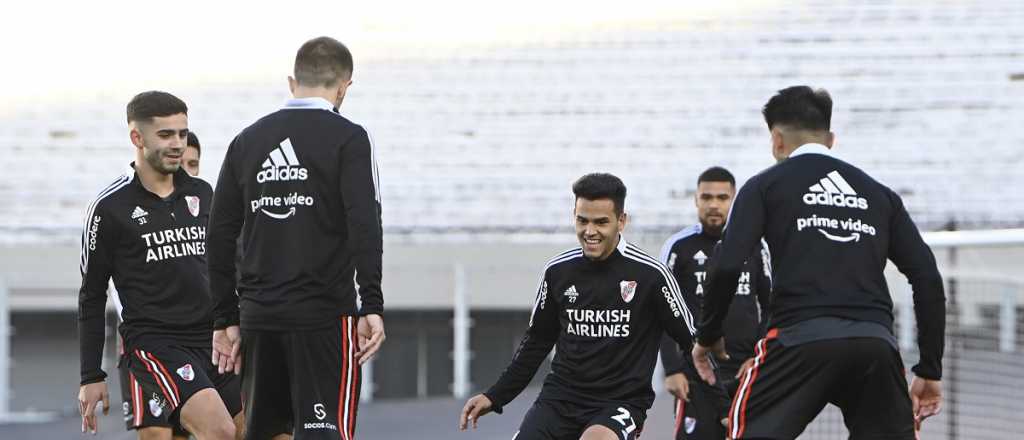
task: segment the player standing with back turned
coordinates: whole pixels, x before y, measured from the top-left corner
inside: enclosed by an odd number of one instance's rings
[[[801,85],[781,90],[764,105],[763,113],[771,134],[772,152],[779,163],[748,180],[736,197],[720,249],[709,276],[698,341],[691,353],[702,379],[714,383],[707,353],[726,358],[721,326],[736,289],[737,277],[745,261],[764,236],[773,257],[773,296],[769,331],[757,345],[754,366],[745,372],[730,411],[730,439],[794,439],[828,402],[840,407],[851,439],[913,439],[921,420],[937,413],[941,403],[941,362],[944,345],[945,309],[943,285],[933,254],[920,235],[897,194],[856,167],[831,155],[834,134],[829,130],[833,102],[826,91]],[[893,305],[883,272],[888,259],[892,260],[912,285],[921,361],[912,369],[916,375],[908,394],[903,364],[893,332]]]
[[[372,144],[366,130],[337,113],[351,82],[353,63],[349,49],[334,39],[322,37],[305,42],[296,54],[294,77],[288,78],[293,97],[279,110],[264,117],[242,131],[229,146],[216,187],[208,240],[211,289],[215,300],[214,362],[227,371],[241,369],[247,439],[354,439],[359,396],[361,364],[373,356],[384,339],[382,287],[382,234],[380,197]],[[236,240],[241,232],[244,250],[237,285],[235,268]]]

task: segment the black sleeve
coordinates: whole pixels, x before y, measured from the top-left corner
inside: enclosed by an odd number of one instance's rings
[[[664,370],[666,376],[682,372],[686,373],[694,371],[688,353],[683,353],[680,348],[673,338],[666,334],[662,339],[660,349],[661,359]],[[677,241],[670,239],[663,246],[660,253],[660,261],[667,266],[671,275],[675,276],[676,271],[674,266],[679,262],[671,261],[672,249]],[[699,301],[696,296],[696,292],[680,292],[689,311],[699,310]]]
[[[112,274],[112,252],[117,242],[113,219],[106,215],[102,206],[97,206],[93,212],[86,220],[82,246],[80,267],[82,278],[78,301],[78,323],[80,354],[80,382],[82,385],[103,381],[107,375],[101,368],[105,331],[105,309],[108,284]]]
[[[383,297],[381,288],[382,270],[382,243],[383,237],[377,167],[371,141],[366,131],[360,131],[343,148],[341,155],[341,190],[347,222],[348,239],[356,267],[356,282],[359,288],[359,295],[361,302],[361,315],[383,314]]]
[[[236,253],[238,246],[237,242],[244,220],[244,205],[242,192],[233,170],[234,163],[233,152],[237,151],[240,138],[236,137],[229,146],[222,165],[214,194],[207,236],[207,260],[210,283],[210,289],[214,306],[214,329],[220,329],[239,324],[238,297],[236,293]]]
[[[660,355],[664,370],[664,375],[669,376],[678,373],[683,373],[689,370],[688,365],[688,357],[683,355],[677,342],[671,337],[666,334],[662,338],[660,346]]]
[[[698,334],[700,345],[709,346],[723,336],[722,325],[736,291],[739,277],[746,261],[759,243],[763,233],[765,215],[764,200],[756,179],[751,179],[739,191],[728,216],[726,228],[717,254],[708,268],[704,300]]]
[[[501,414],[503,406],[519,395],[532,379],[543,360],[550,352],[558,338],[560,327],[558,317],[559,313],[557,303],[549,294],[547,274],[545,273],[536,295],[536,302],[531,315],[529,326],[511,362],[493,386],[483,394],[492,401],[492,410]]]
[[[694,318],[689,308],[683,299],[677,282],[667,267],[662,266],[662,272],[654,286],[657,290],[652,292],[653,300],[654,314],[670,338],[675,341],[684,352],[689,352],[692,347],[695,330],[694,324]]]
[[[759,309],[759,338],[764,336],[767,332],[769,321],[769,314],[771,298],[772,281],[771,272],[771,255],[767,244],[762,238],[760,252],[757,260],[760,264],[759,270],[757,270],[756,293],[757,302]]]
[[[945,313],[945,299],[943,282],[932,251],[923,240],[918,230],[905,209],[899,196],[893,193],[891,197],[894,205],[889,247],[889,257],[907,278],[913,290],[913,298],[918,330],[918,339],[920,362],[911,369],[918,377],[940,381],[942,374],[942,359],[944,351]]]

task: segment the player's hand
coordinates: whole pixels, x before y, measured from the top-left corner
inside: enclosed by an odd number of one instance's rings
[[[241,339],[240,329],[238,325],[227,327],[221,330],[214,330],[212,342],[212,364],[218,367],[218,371],[221,375],[227,372],[241,373],[241,369],[242,359],[240,355]]]
[[[97,433],[98,424],[97,419],[95,414],[97,405],[101,400],[103,404],[102,409],[104,415],[108,414],[110,405],[106,383],[103,381],[80,386],[79,395],[78,393],[79,408],[82,420],[81,428],[83,433],[90,431],[93,435]]]
[[[665,377],[665,387],[667,391],[678,399],[688,402],[689,386],[688,378],[682,373],[676,373]]]
[[[381,346],[385,339],[385,333],[383,319],[379,314],[369,314],[360,318],[357,325],[357,331],[359,351],[355,354],[360,365],[372,359]]]
[[[472,423],[473,430],[477,428],[477,422],[478,418],[491,412],[493,403],[489,398],[482,394],[478,394],[468,400],[463,409],[460,416],[459,429],[464,432],[468,427],[468,423]]]
[[[734,378],[738,379],[742,376],[753,366],[754,362],[754,358],[748,358],[740,367],[736,374]]]
[[[910,386],[910,394],[915,423],[915,430],[920,430],[921,423],[927,418],[937,414],[941,411],[942,395],[941,381],[937,380],[931,380],[914,376]]]
[[[709,355],[713,355],[719,360],[728,360],[729,357],[725,349],[725,342],[723,337],[714,342],[709,348],[698,343],[695,343],[691,352],[696,369],[701,379],[711,385],[715,384],[717,380]]]

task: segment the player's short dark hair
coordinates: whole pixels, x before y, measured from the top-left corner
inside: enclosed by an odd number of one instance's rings
[[[735,179],[731,172],[723,167],[718,166],[714,166],[707,169],[700,174],[697,181],[698,185],[702,182],[728,182],[731,186],[735,187]]]
[[[164,117],[182,113],[187,114],[188,109],[185,103],[180,99],[170,93],[159,91],[149,91],[136,94],[128,104],[126,109],[128,123],[135,121],[151,122],[154,117]]]
[[[574,182],[572,189],[576,199],[582,198],[588,200],[611,199],[614,205],[615,211],[617,215],[621,215],[624,211],[624,203],[627,191],[626,187],[620,178],[608,173],[590,173],[581,177]]]
[[[824,130],[829,130],[832,111],[832,100],[828,92],[824,89],[813,89],[807,86],[792,86],[778,91],[763,107],[762,113],[770,130],[776,123],[799,129],[819,131]]]
[[[337,84],[339,80],[349,79],[353,71],[353,58],[348,48],[340,42],[332,38],[323,36],[308,41],[301,46],[296,55],[294,69],[294,76],[299,85],[314,87],[327,87]]]
[[[201,155],[201,147],[200,142],[197,136],[193,131],[189,131],[187,135],[186,146],[188,147],[192,147],[196,149],[198,154]]]

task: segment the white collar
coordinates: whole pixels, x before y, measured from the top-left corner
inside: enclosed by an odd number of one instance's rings
[[[296,98],[290,99],[284,104],[284,109],[319,109],[333,111],[335,107],[329,101],[321,97],[310,97],[306,98]]]
[[[835,157],[830,148],[824,145],[815,143],[808,143],[800,146],[790,154],[790,158],[805,154],[818,154]]]

